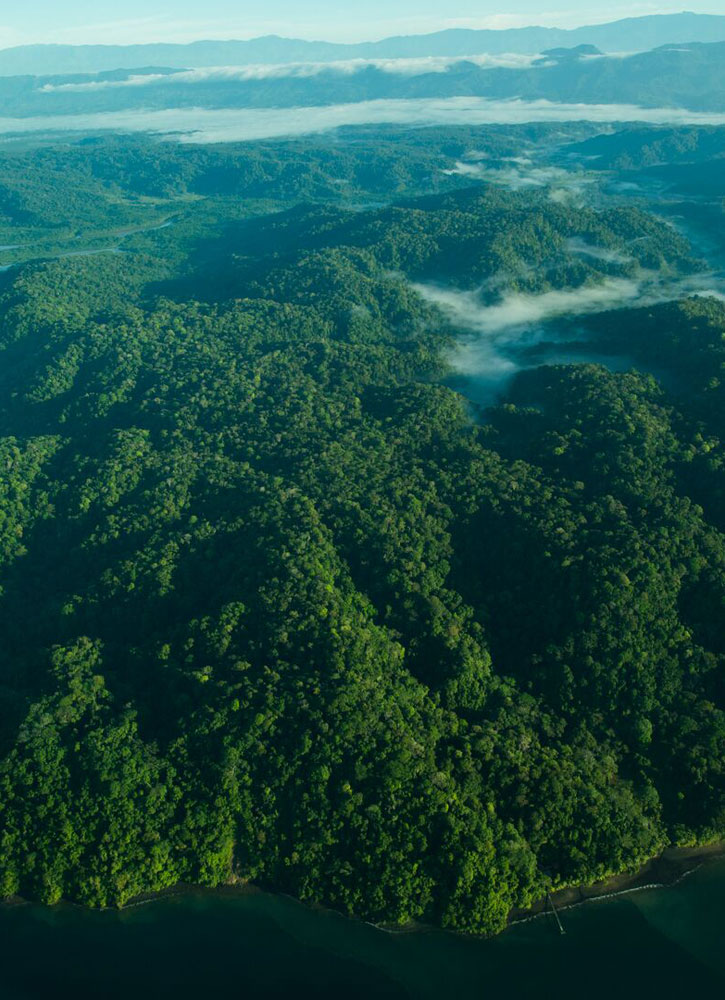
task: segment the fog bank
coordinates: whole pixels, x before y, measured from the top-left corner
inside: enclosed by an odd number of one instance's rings
[[[428,57],[389,59],[356,59],[326,62],[310,62],[270,65],[266,64],[200,68],[164,73],[132,74],[124,80],[94,80],[59,84],[49,83],[39,88],[42,93],[69,92],[78,93],[102,90],[165,84],[172,85],[184,84],[191,85],[211,82],[248,81],[293,78],[308,79],[325,73],[350,76],[370,68],[393,75],[412,76],[446,72],[455,65],[468,62],[482,69],[506,68],[519,70],[529,68],[536,63],[540,66],[545,65],[540,56],[511,53],[499,55],[482,54],[464,57]]]
[[[720,280],[710,273],[669,280],[653,272],[643,272],[638,278],[614,278],[572,289],[552,290],[538,294],[514,292],[504,293],[498,302],[487,304],[483,299],[481,289],[466,291],[430,284],[417,283],[413,286],[425,301],[438,307],[461,336],[448,358],[455,372],[475,383],[476,402],[491,403],[518,371],[540,364],[526,353],[539,343],[571,340],[572,333],[569,327],[558,333],[555,320],[572,319],[627,308],[642,307],[692,296],[711,296],[725,302],[725,290]],[[587,354],[583,351],[575,360],[588,361]],[[597,346],[592,343],[592,351],[597,352]]]
[[[543,122],[564,123],[574,121],[610,122],[636,122],[671,125],[725,125],[725,112],[696,112],[672,108],[641,108],[630,105],[597,105],[552,103],[544,100],[531,102],[516,100],[491,101],[481,98],[458,97],[444,99],[382,100],[326,106],[260,109],[224,109],[182,108],[150,111],[134,110],[73,115],[44,115],[20,118],[0,117],[0,134],[14,134],[110,131],[120,133],[146,133],[173,136],[184,142],[200,143],[252,141],[257,139],[290,137],[328,131],[342,126],[394,124],[416,127],[435,125],[510,125]]]

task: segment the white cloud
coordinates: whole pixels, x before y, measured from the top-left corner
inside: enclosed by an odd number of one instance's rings
[[[199,143],[248,141],[266,138],[290,137],[326,131],[343,126],[374,124],[397,124],[409,126],[511,124],[582,121],[605,122],[637,122],[679,125],[686,124],[725,125],[725,113],[690,112],[684,109],[660,108],[640,108],[630,105],[559,104],[546,101],[527,102],[518,100],[492,101],[481,98],[456,97],[444,99],[384,100],[301,108],[231,109],[177,108],[155,111],[137,109],[115,112],[74,115],[46,115],[20,118],[0,117],[0,134],[67,131],[80,132],[103,131],[175,135],[183,142]]]
[[[45,93],[68,92],[72,93],[97,91],[111,89],[144,86],[148,86],[165,79],[168,74],[158,74],[151,73],[140,75],[133,75],[124,80],[98,80],[79,83],[61,84],[57,85],[47,84],[39,88],[40,92]]]
[[[470,162],[471,157],[467,157],[452,168],[443,172],[449,175],[459,175],[503,186],[515,191],[549,188],[551,199],[564,204],[581,197],[586,187],[594,183],[595,177],[581,173],[576,173],[555,167],[535,167],[526,158],[508,158],[507,162],[511,165],[504,168],[487,166],[484,162],[478,161]]]
[[[605,59],[610,59],[622,61],[633,57],[640,54],[640,51],[635,50],[626,52],[586,53],[578,55],[578,60],[583,62],[598,61]]]
[[[691,296],[709,296],[725,302],[722,282],[710,274],[700,274],[681,279],[667,280],[655,272],[641,272],[637,278],[615,278],[573,289],[554,290],[539,294],[505,292],[493,304],[484,302],[483,289],[467,291],[429,284],[417,284],[413,286],[428,303],[438,306],[461,335],[449,358],[452,368],[461,375],[476,380],[475,394],[479,402],[492,402],[508,380],[524,368],[540,363],[527,350],[543,342],[553,342],[571,336],[567,328],[557,335],[556,319],[583,317],[624,308],[643,307]],[[548,359],[552,363],[594,360],[593,356],[583,352],[567,359],[562,355]],[[625,368],[634,362],[619,358],[617,363]]]
[[[692,293],[696,297],[713,298],[725,304],[725,292],[719,289],[712,287],[700,287]]]
[[[641,283],[636,280],[619,278],[579,288],[551,291],[540,294],[506,293],[494,304],[485,304],[482,299],[482,290],[464,291],[427,284],[413,285],[419,294],[429,303],[438,306],[454,327],[463,334],[449,355],[449,362],[456,373],[476,381],[473,397],[478,403],[491,404],[505,385],[516,373],[532,363],[523,353],[545,340],[556,340],[556,333],[543,324],[561,317],[599,313],[636,303],[641,292]]]
[[[369,68],[396,75],[415,76],[430,73],[443,73],[460,62],[470,62],[483,69],[496,68],[524,69],[530,67],[538,57],[533,55],[512,54],[494,55],[483,54],[469,57],[431,57],[388,59],[358,59],[341,61],[274,64],[200,68],[164,74],[134,74],[123,80],[97,80],[77,83],[47,84],[40,88],[44,93],[93,91],[159,84],[196,84],[209,82],[244,81],[287,78],[310,78],[323,73],[338,73],[342,75],[351,75]]]
[[[413,286],[424,299],[439,306],[456,326],[469,331],[485,335],[497,335],[509,330],[532,326],[561,316],[590,314],[605,311],[637,300],[641,293],[641,282],[633,279],[617,278],[595,285],[586,285],[576,289],[554,290],[539,294],[509,293],[496,303],[488,305],[482,304],[480,290],[465,291],[422,284]]]
[[[591,244],[580,238],[572,238],[567,241],[567,248],[570,252],[595,259],[607,263],[624,263],[633,259],[616,250],[604,248]]]

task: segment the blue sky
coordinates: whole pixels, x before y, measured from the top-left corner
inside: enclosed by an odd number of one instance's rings
[[[345,41],[382,37],[390,34],[432,31],[448,27],[515,27],[533,23],[567,27],[650,13],[668,13],[683,9],[681,3],[612,0],[609,5],[599,0],[561,0],[550,7],[535,0],[509,0],[505,3],[477,0],[373,0],[351,6],[343,0],[267,0],[263,3],[254,0],[113,0],[1,0],[0,5],[0,47],[37,42],[88,43],[125,43],[153,41],[188,41],[199,38],[246,38],[267,33]],[[723,13],[723,0],[703,0],[693,8],[702,12]]]

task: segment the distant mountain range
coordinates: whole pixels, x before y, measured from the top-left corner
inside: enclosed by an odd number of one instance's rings
[[[554,28],[532,27],[504,30],[450,30],[431,34],[388,38],[380,41],[356,44],[340,44],[268,36],[247,41],[201,41],[186,45],[160,44],[127,46],[87,45],[33,45],[0,50],[0,76],[91,73],[148,66],[187,68],[261,64],[265,65],[359,59],[386,59],[432,57],[463,57],[487,53],[492,55],[506,53],[535,54],[548,49],[592,45],[604,52],[646,51],[664,45],[698,42],[708,43],[725,41],[725,16],[687,13],[639,17],[569,30]]]
[[[374,62],[178,70],[163,68],[112,71],[105,74],[0,78],[0,106],[4,115],[17,117],[70,115],[106,112],[184,108],[224,109],[314,107],[379,100],[468,97],[585,104],[632,105],[653,108],[678,108],[701,112],[725,112],[725,42],[712,44],[680,44],[624,57],[603,54],[591,46],[551,50],[537,57],[521,57],[518,61],[475,57],[464,59],[434,57]]]

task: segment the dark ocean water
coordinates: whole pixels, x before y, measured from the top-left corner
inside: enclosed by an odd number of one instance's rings
[[[191,892],[118,912],[92,912],[64,905],[51,909],[28,905],[0,907],[0,997],[4,1000],[39,998],[132,998],[304,998],[354,1000],[358,998],[504,998],[510,1000],[521,998],[606,998],[610,1000],[725,997],[725,859],[703,867],[673,888],[643,891],[563,911],[564,937],[549,915],[515,927],[491,942],[434,931],[390,934],[325,911],[311,910],[289,899],[260,893]]]

